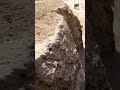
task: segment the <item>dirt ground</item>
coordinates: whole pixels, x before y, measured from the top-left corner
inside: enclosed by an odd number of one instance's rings
[[[52,10],[54,10],[58,7],[62,6],[64,4],[59,1],[61,0],[48,0],[50,1],[46,0],[39,0],[35,1],[36,6],[35,4],[35,39],[36,43],[39,42],[41,42],[48,38],[50,36],[54,34],[55,26],[60,20],[60,16],[57,14],[52,12]],[[58,3],[59,2],[61,3]]]

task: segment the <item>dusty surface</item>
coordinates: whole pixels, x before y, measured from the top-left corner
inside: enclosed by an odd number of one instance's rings
[[[33,41],[31,40],[35,39],[32,37],[32,35],[33,32],[31,28],[33,27],[34,29],[34,26],[32,24],[35,22],[31,23],[32,17],[33,19],[32,14],[30,16],[31,11],[29,11],[31,7],[31,4],[29,5],[25,8],[23,6],[24,10],[23,11],[21,10],[17,11],[18,8],[22,7],[21,5],[23,4],[23,5],[27,4],[28,1],[23,1],[23,3],[20,2],[20,3],[19,5],[18,5],[19,1],[15,4],[8,5],[13,2],[8,1],[10,2],[7,3],[3,2],[3,3],[0,8],[2,10],[6,10],[1,12],[0,21],[1,19],[0,28],[1,26],[0,33],[0,38],[1,36],[0,43],[0,59],[1,57],[0,64],[1,62],[0,68],[0,72],[0,77],[2,77],[9,74],[13,68],[18,68],[22,67],[23,68],[24,63],[27,62],[29,53],[29,49],[26,50],[27,46],[28,45],[32,45],[33,43]],[[26,20],[29,22],[27,23],[20,23],[23,22]],[[12,8],[16,9],[17,10],[10,11]],[[26,54],[22,54],[22,52],[26,52]],[[17,5],[19,7],[16,7]],[[26,13],[24,12],[27,11]],[[30,17],[31,19],[29,19]],[[9,69],[8,67],[9,65]],[[4,67],[4,71],[3,69]],[[29,18],[28,17],[29,15]],[[28,27],[29,26],[31,27]],[[26,46],[23,46],[24,45]]]
[[[54,90],[56,88],[58,90],[64,89],[73,90],[77,90],[82,87],[81,86],[81,85],[84,81],[84,72],[82,71],[82,67],[81,60],[78,53],[76,49],[76,46],[73,40],[72,34],[70,32],[69,28],[66,26],[65,21],[61,21],[60,25],[59,23],[58,26],[58,33],[56,33],[57,38],[54,38],[54,42],[48,42],[47,49],[45,53],[38,58],[36,60],[36,72],[38,76],[38,81],[44,82],[37,85],[41,88],[39,89],[37,90],[41,90],[42,85],[43,87],[43,83],[50,85],[47,90]],[[63,84],[64,82],[64,86]],[[46,87],[47,89],[47,86]]]
[[[54,33],[56,33],[55,28],[56,30],[56,25],[59,23],[62,18],[62,16],[57,14],[58,13],[53,12],[53,10],[57,9],[59,7],[63,7],[64,4],[59,0],[53,0],[55,1],[51,0],[47,1],[48,0],[39,0],[35,1],[36,6],[35,4],[35,46],[36,56],[35,58],[39,57],[40,55],[44,53],[45,50],[44,50],[49,41],[49,37],[50,39],[52,36],[53,40],[51,41],[54,41]]]
[[[31,60],[33,63],[34,59],[34,11],[34,2],[32,2],[29,0],[6,0],[1,0],[0,7],[0,28],[1,26],[0,33],[0,89],[3,90],[18,90],[19,88],[24,86],[28,80],[27,81],[25,80],[29,77],[24,77],[23,79],[22,75],[27,75],[29,76],[32,71],[29,73],[25,73],[28,71],[29,71],[26,65],[25,64],[30,62]],[[33,52],[33,56],[32,54]],[[32,68],[32,65],[31,66]]]
[[[60,20],[60,15],[57,14],[52,12],[52,10],[57,9],[55,8],[61,7],[63,6],[61,2],[59,1],[61,0],[53,0],[55,1],[51,0],[47,1],[48,0],[39,0],[35,1],[35,40],[37,44],[37,42],[41,42],[43,41],[49,37],[54,34],[55,27],[54,27]]]
[[[56,90],[54,89],[61,90],[65,90],[63,89],[70,90],[78,90],[81,88],[83,88],[84,78],[84,73],[81,60],[80,54],[78,51],[79,49],[79,52],[82,48],[82,34],[80,22],[78,18],[73,14],[71,10],[65,6],[62,2],[58,0],[53,1],[53,0],[48,1],[46,0],[38,0],[40,1],[36,1],[36,30],[35,28],[36,36],[35,53],[36,79],[36,89],[39,90]],[[66,7],[62,8],[64,6]],[[43,5],[45,6],[40,6]],[[42,27],[41,25],[42,23]]]

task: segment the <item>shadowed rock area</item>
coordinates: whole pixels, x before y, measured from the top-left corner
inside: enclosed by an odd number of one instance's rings
[[[113,29],[113,25],[114,15],[112,10],[112,6],[114,3],[114,1],[112,0],[107,1],[103,0],[100,1],[96,0],[90,0],[92,1],[87,0],[86,3],[86,39],[86,50],[85,48],[86,54],[85,60],[86,68],[86,88],[88,90],[110,90],[112,89],[112,85],[111,80],[112,74],[110,73],[112,64],[111,60],[109,58],[112,56],[115,49],[115,43]]]
[[[34,28],[34,2],[30,0],[1,0],[0,5],[0,45],[0,90],[18,90],[24,88],[25,90],[29,90],[26,88],[31,88],[31,90],[34,90],[34,68]]]

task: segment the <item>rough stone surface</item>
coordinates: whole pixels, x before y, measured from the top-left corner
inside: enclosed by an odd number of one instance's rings
[[[86,3],[86,38],[86,47],[85,51],[86,51],[85,61],[86,67],[85,71],[86,77],[86,84],[87,90],[110,90],[112,88],[110,84],[111,84],[110,81],[111,77],[109,77],[110,73],[109,72],[109,76],[106,71],[106,66],[108,71],[110,68],[111,70],[111,64],[108,68],[109,63],[110,65],[111,63],[108,58],[104,58],[107,56],[110,57],[112,54],[114,50],[115,46],[114,40],[113,25],[113,14],[112,7],[113,1],[111,0],[107,1],[101,0],[102,1],[94,0],[90,0],[92,1],[87,0]]]
[[[36,58],[36,70],[38,77],[36,78],[42,82],[53,85],[53,88],[50,88],[54,90],[56,88],[58,90],[64,89],[73,90],[78,90],[80,88],[81,84],[84,80],[84,72],[82,71],[82,67],[81,60],[78,53],[76,49],[76,46],[73,40],[73,38],[67,25],[64,20],[58,26],[58,32],[56,33],[57,35],[55,41],[51,43],[50,41],[49,43],[46,48],[47,48],[46,52],[38,58]],[[51,39],[53,39],[52,37]]]
[[[80,21],[80,23],[82,27],[81,30],[82,28],[82,34],[83,46],[85,49],[85,0],[62,0],[63,2],[69,6],[70,10],[72,10],[73,14],[78,17],[78,18]],[[76,4],[79,4],[79,6],[75,7],[79,9],[75,9],[74,5]]]
[[[35,57],[36,75],[36,90],[78,90],[83,87],[85,77],[83,68],[82,61],[83,58],[79,55],[83,54],[79,52],[81,49],[81,52],[83,48],[82,41],[82,34],[80,22],[77,17],[78,16],[75,16],[69,8],[69,7],[64,4],[63,5],[62,7],[55,7],[49,10],[48,10],[51,14],[49,15],[54,15],[55,21],[52,22],[56,22],[48,31],[52,30],[53,34],[51,35],[45,35],[48,37],[41,42],[40,43],[37,39],[36,41],[35,50]],[[41,32],[43,35],[44,31],[42,32],[43,29],[39,30],[39,29],[36,28],[36,32],[38,31],[42,31]],[[50,6],[51,5],[54,3],[54,1],[48,1]],[[62,2],[58,0],[55,1],[55,2],[61,4],[62,4]],[[44,25],[48,25],[48,23],[44,23]],[[42,1],[37,1],[37,3],[41,2]],[[46,2],[45,0],[44,1],[43,3],[47,3]],[[40,37],[41,39],[41,35],[36,37]],[[57,19],[57,23],[56,21]]]
[[[33,67],[34,59],[34,19],[34,2],[33,2],[29,0],[1,0],[0,5],[0,45],[0,89],[3,90],[17,90],[22,87],[23,87],[29,83],[31,83],[32,79],[33,79],[31,76],[33,73],[34,65]],[[30,79],[29,79],[30,77],[32,78]]]

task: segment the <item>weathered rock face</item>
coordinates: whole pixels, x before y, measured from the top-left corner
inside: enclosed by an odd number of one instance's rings
[[[47,48],[47,50],[44,55],[42,55],[38,58],[36,60],[36,71],[38,75],[39,80],[46,83],[47,84],[51,84],[55,85],[53,87],[57,89],[57,90],[62,89],[76,90],[76,88],[80,88],[80,86],[81,85],[77,85],[78,87],[74,86],[75,83],[75,85],[83,82],[84,78],[84,72],[82,70],[81,60],[77,51],[76,48],[75,42],[73,40],[72,36],[66,23],[64,22],[66,21],[62,21],[59,25],[58,27],[59,31],[58,31],[56,40],[53,43],[49,42],[46,48]]]
[[[77,17],[73,15],[72,11],[68,9],[70,8],[66,7],[63,7],[65,8],[59,8],[55,11],[58,13],[62,15],[63,15],[65,20],[68,25],[71,32],[74,40],[77,46],[77,50],[79,50],[84,47],[81,45],[83,45],[82,40],[82,32],[80,22]],[[74,20],[74,21],[73,22],[73,20]],[[74,27],[73,28],[73,26],[74,26]]]
[[[69,6],[70,10],[72,10],[73,14],[78,17],[79,21],[80,19],[80,23],[82,26],[82,36],[83,46],[85,49],[85,0],[62,0],[63,2]],[[78,4],[78,6],[75,6],[75,4]]]
[[[33,74],[34,70],[34,27],[34,2],[33,2],[29,0],[1,0],[0,5],[0,45],[0,89],[3,90],[17,90],[25,85],[29,84],[30,81],[30,83],[34,82],[33,78],[30,76]]]
[[[102,54],[110,54],[108,53],[112,51],[114,47],[114,39],[113,26],[113,22],[114,16],[113,18],[113,13],[111,5],[112,5],[111,2],[112,0],[108,2],[109,1],[97,1],[93,0],[93,1],[90,2],[90,1],[85,2],[90,6],[87,6],[86,10],[86,14],[87,20],[89,20],[90,23],[91,21],[91,25],[94,26],[93,29],[94,31],[93,32],[95,36],[96,43],[99,45],[101,55]],[[113,48],[111,48],[112,46]],[[97,12],[98,11],[100,12]]]
[[[82,34],[80,22],[76,16],[75,17],[71,10],[60,1],[58,0],[53,1],[51,0],[50,1],[48,1],[49,3],[50,7],[47,13],[48,14],[48,12],[52,14],[50,14],[43,17],[43,18],[48,17],[51,15],[51,19],[52,18],[54,14],[54,21],[49,21],[55,23],[50,23],[44,22],[44,25],[47,26],[47,25],[50,26],[53,24],[52,28],[47,29],[53,33],[50,35],[44,35],[48,37],[41,42],[40,42],[37,37],[41,38],[42,37],[38,35],[36,38],[35,53],[35,57],[36,75],[36,90],[78,90],[81,88],[83,88],[84,78],[85,78],[83,69],[82,64],[82,62],[81,62],[83,58],[80,56],[81,54],[79,51],[83,49],[82,40]],[[42,25],[41,30],[38,28],[36,28],[36,32],[41,31],[42,36],[44,32],[44,28]],[[56,3],[57,5],[57,3],[61,4],[60,7],[56,6],[54,8],[50,8]],[[41,3],[45,4],[46,2],[46,0],[42,1],[44,2],[40,1],[35,4],[43,2]]]
[[[86,90],[92,90],[96,89],[100,90],[104,88],[105,89],[109,89],[109,84],[106,77],[105,68],[101,61],[102,61],[102,60],[99,53],[97,51],[99,46],[98,45],[97,43],[96,45],[95,37],[92,32],[92,25],[88,22],[86,22],[86,28],[87,26],[86,31],[86,41],[85,45],[86,43],[85,54],[85,71],[86,79],[85,77],[86,82],[85,80],[86,84]]]
[[[112,66],[113,64],[112,72],[111,72],[113,77],[112,78],[112,83],[114,87],[113,88],[113,89],[118,90],[120,87],[120,83],[119,85],[120,81],[120,76],[119,78],[120,74],[119,70],[120,66],[120,1],[118,0],[114,0],[114,5],[113,9],[114,15],[113,30],[113,31],[115,35],[115,50],[114,54],[112,58]]]
[[[108,74],[106,77],[106,72],[102,63],[109,63],[109,61],[103,57],[108,56],[112,54],[114,50],[115,45],[114,41],[113,24],[113,12],[111,6],[113,3],[113,1],[111,0],[107,1],[101,0],[102,1],[94,0],[90,0],[92,1],[87,0],[86,3],[86,31],[85,29],[86,35],[86,50],[85,48],[86,54],[85,58],[86,70],[86,84],[87,90],[101,90],[110,89],[110,86],[107,79],[108,79]]]

